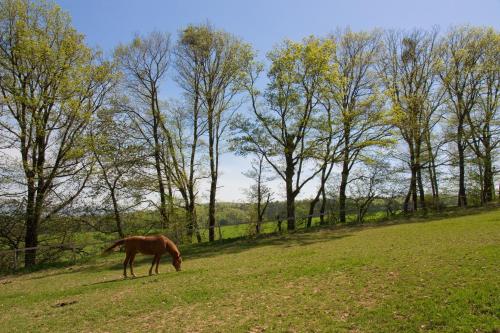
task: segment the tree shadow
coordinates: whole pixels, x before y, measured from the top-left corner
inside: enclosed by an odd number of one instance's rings
[[[459,208],[455,207],[445,208],[439,211],[423,211],[414,213],[410,213],[406,215],[403,213],[376,221],[361,223],[352,223],[332,225],[326,227],[325,230],[343,230],[341,229],[357,231],[375,228],[379,228],[388,227],[396,225],[415,224],[421,224],[434,222],[442,220],[472,216],[494,211],[500,208],[500,205],[496,204],[492,204],[484,207],[469,207]]]
[[[332,241],[352,236],[348,233],[344,233],[335,235],[327,232],[320,232],[325,230],[317,227],[306,230],[302,230],[291,233],[281,234],[265,234],[252,238],[244,237],[229,239],[215,241],[211,243],[202,243],[179,246],[184,261],[194,259],[215,257],[228,254],[235,254],[256,248],[270,246],[280,246],[284,248],[288,248],[298,246],[306,246],[311,244]],[[134,263],[134,268],[144,265],[151,265],[152,256],[138,254]],[[160,268],[164,265],[171,265],[171,258],[167,253],[161,257]],[[124,254],[120,261],[110,265],[107,269],[123,269],[123,261],[125,256]]]
[[[427,223],[449,218],[470,216],[494,210],[499,207],[494,207],[458,210],[457,209],[419,216],[397,216],[392,219],[376,222],[370,222],[359,224],[340,224],[316,226],[291,232],[262,234],[256,237],[251,238],[244,236],[237,238],[219,240],[211,242],[183,245],[179,247],[182,254],[183,260],[214,257],[229,254],[236,254],[259,247],[274,246],[280,246],[284,248],[299,246],[305,246],[316,243],[333,241],[348,237],[359,231],[374,228],[382,228],[397,225],[419,223]],[[123,269],[124,252],[120,252],[121,256],[116,255],[104,262],[95,256],[77,266],[73,266],[66,269],[28,278],[30,281],[59,275],[70,274],[86,271],[100,272],[119,269]],[[138,255],[134,263],[134,267],[142,265],[151,265],[152,256]],[[166,254],[161,258],[160,267],[171,264],[170,255]]]
[[[27,278],[26,280],[35,280],[44,279],[44,278],[57,276],[71,274],[78,273],[86,270],[90,267],[86,265],[83,265],[76,268],[73,266],[67,267],[65,268],[61,267],[60,270],[55,270],[49,273],[41,275],[39,275]],[[39,270],[40,274],[45,272],[44,271],[44,270],[48,270],[51,268],[46,268],[43,270]]]
[[[317,243],[333,241],[352,236],[350,233],[334,234],[322,232],[325,229],[316,229],[304,230],[283,234],[265,234],[258,237],[250,238],[238,238],[226,240],[221,240],[210,243],[195,244],[187,246],[181,249],[183,259],[190,259],[214,257],[221,255],[239,253],[256,248],[270,246],[279,246],[285,248],[300,246],[305,246]]]
[[[304,246],[317,243],[333,241],[352,236],[356,232],[373,228],[382,228],[397,225],[434,222],[445,219],[463,217],[480,214],[498,208],[498,204],[492,207],[484,207],[461,209],[446,209],[439,212],[428,212],[427,214],[408,216],[395,216],[394,218],[376,222],[372,222],[357,224],[343,224],[321,225],[282,234],[276,233],[263,234],[253,238],[243,237],[204,243],[187,245],[180,248],[184,259],[191,259],[213,257],[220,255],[239,253],[254,248],[268,246],[281,246],[286,248],[297,246]]]

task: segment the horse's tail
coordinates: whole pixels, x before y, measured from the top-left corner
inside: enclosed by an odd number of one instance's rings
[[[125,239],[121,239],[121,240],[116,241],[113,245],[109,247],[102,252],[103,255],[108,254],[115,248],[125,243]]]

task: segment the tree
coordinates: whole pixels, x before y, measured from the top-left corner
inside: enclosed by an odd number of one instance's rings
[[[317,120],[313,126],[318,130],[318,147],[316,147],[313,157],[317,162],[319,170],[320,182],[316,194],[311,201],[309,205],[309,210],[306,227],[311,227],[315,208],[321,197],[320,216],[320,223],[324,225],[324,218],[326,206],[326,184],[331,174],[336,162],[338,162],[340,153],[340,148],[343,142],[342,133],[336,120],[335,113],[336,109],[328,98],[320,102],[323,107],[322,111]]]
[[[200,180],[207,177],[202,160],[205,156],[201,155],[200,150],[205,147],[201,139],[206,133],[207,123],[206,118],[203,113],[199,108],[171,103],[168,108],[170,121],[168,127],[171,134],[169,144],[171,151],[170,158],[171,166],[172,180],[180,194],[182,198],[187,220],[187,231],[188,241],[191,241],[194,233],[196,233],[197,240],[201,243],[201,235],[198,228],[197,213],[196,207],[198,194],[198,184]]]
[[[103,206],[107,204],[111,205],[117,232],[122,239],[125,235],[123,228],[123,212],[129,211],[144,202],[145,186],[141,176],[145,158],[143,146],[134,139],[130,132],[130,122],[127,115],[112,106],[97,113],[97,118],[92,127],[91,142],[91,148],[96,162],[95,173],[96,177],[92,183],[93,196],[97,196],[104,192],[104,196],[100,198]]]
[[[159,96],[161,83],[165,80],[170,61],[170,35],[165,33],[153,32],[144,37],[136,36],[130,44],[118,46],[115,51],[115,58],[124,75],[123,83],[128,92],[135,98],[136,104],[129,107],[129,113],[134,120],[145,143],[150,147],[160,200],[159,210],[163,227],[169,224],[169,210],[167,206],[172,203],[172,189],[169,181],[170,171],[167,161],[168,157],[168,151],[165,147],[166,134],[165,120],[161,113]]]
[[[389,32],[386,36],[385,51],[380,62],[380,71],[383,82],[386,88],[386,94],[390,97],[392,106],[391,115],[393,125],[397,127],[402,138],[406,144],[408,157],[406,161],[410,169],[411,176],[409,189],[405,199],[404,206],[405,211],[410,210],[409,202],[412,200],[411,210],[417,210],[419,200],[421,208],[425,208],[425,201],[422,177],[422,168],[426,161],[423,160],[424,143],[430,139],[430,127],[431,117],[440,104],[436,103],[437,89],[436,61],[437,57],[436,47],[437,29],[430,32],[415,30],[411,32]]]
[[[260,234],[264,215],[268,206],[272,199],[272,191],[266,183],[274,178],[266,174],[269,168],[265,164],[264,156],[258,154],[252,162],[251,169],[243,173],[247,177],[253,180],[253,183],[247,191],[247,198],[255,205],[256,225],[256,234]]]
[[[340,124],[340,130],[342,137],[342,145],[341,160],[342,164],[341,181],[339,189],[339,222],[345,222],[346,216],[346,191],[351,169],[358,161],[363,151],[370,147],[377,146],[384,146],[390,144],[386,112],[384,111],[375,68],[375,64],[379,59],[382,45],[380,39],[380,32],[374,31],[369,33],[363,32],[356,33],[349,30],[343,32],[339,31],[336,36],[330,37],[336,41],[337,46],[335,58],[337,64],[340,80],[329,87],[332,102],[338,110],[336,122]]]
[[[483,33],[482,29],[466,27],[457,27],[450,30],[448,34],[441,40],[440,47],[440,55],[441,61],[439,65],[439,74],[443,86],[447,93],[451,106],[451,113],[453,117],[453,125],[455,129],[455,135],[454,139],[457,148],[459,173],[458,206],[462,207],[467,205],[467,199],[465,181],[465,170],[467,141],[466,132],[466,127],[468,118],[471,112],[478,102],[481,87],[482,75],[479,64],[484,51],[483,41],[482,37]]]
[[[210,175],[209,224],[209,240],[213,242],[215,235],[215,213],[216,195],[219,172],[219,158],[221,151],[221,141],[233,112],[241,103],[235,100],[243,88],[242,84],[247,67],[254,56],[250,46],[237,38],[226,32],[214,29],[211,25],[201,25],[199,26],[189,26],[182,31],[180,38],[179,60],[178,67],[181,86],[190,99],[194,113],[199,113],[200,108],[206,114],[207,120],[208,150]]]
[[[24,206],[23,208],[22,200],[16,200],[16,198],[3,198],[0,202],[1,206],[0,215],[0,245],[2,248],[17,249],[21,247],[26,231],[26,227],[23,214]]]
[[[486,203],[493,200],[495,191],[493,179],[494,175],[493,164],[495,151],[499,144],[500,128],[498,125],[500,120],[498,112],[500,97],[500,35],[492,29],[488,29],[483,32],[482,41],[484,51],[481,55],[479,66],[482,77],[481,82],[477,105],[467,115],[467,121],[470,128],[470,136],[468,142],[480,164],[481,183],[481,202]]]
[[[321,171],[321,166],[312,171],[310,175],[304,176],[303,170],[306,162],[311,159],[321,142],[316,134],[312,123],[318,112],[319,102],[319,94],[327,83],[336,79],[335,67],[333,63],[335,44],[330,40],[321,41],[313,36],[300,43],[286,41],[267,55],[272,64],[268,73],[269,82],[263,96],[255,85],[259,75],[262,71],[262,65],[255,63],[251,66],[246,87],[249,93],[254,119],[242,118],[234,125],[241,132],[237,140],[244,151],[254,151],[263,156],[267,162],[284,182],[286,187],[287,217],[288,230],[295,230],[295,199],[303,187]]]
[[[25,201],[25,216],[26,224],[25,247],[32,248],[38,246],[38,229],[41,222],[51,217],[73,201],[83,189],[89,177],[91,166],[86,163],[87,151],[85,144],[86,129],[95,111],[99,109],[106,94],[112,85],[112,67],[109,63],[100,61],[98,53],[85,46],[83,36],[72,28],[69,16],[53,3],[11,0],[0,3],[0,90],[1,96],[0,127],[10,146],[19,156],[24,178],[20,185]],[[36,249],[25,251],[25,266],[30,267],[36,263]]]
[[[366,157],[362,159],[362,169],[357,169],[352,178],[348,184],[348,190],[351,196],[357,211],[356,223],[363,223],[365,217],[374,200],[378,198],[386,197],[390,199],[392,190],[398,186],[392,183],[392,175],[393,171],[388,162],[382,160],[379,155],[374,158],[370,157]],[[391,212],[392,207],[390,207]]]

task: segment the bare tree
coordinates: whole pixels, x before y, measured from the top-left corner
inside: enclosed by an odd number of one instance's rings
[[[101,199],[102,207],[109,203],[114,217],[118,234],[122,239],[125,235],[123,229],[123,213],[132,210],[145,201],[143,197],[147,194],[143,180],[142,173],[145,157],[143,146],[133,138],[130,132],[130,124],[129,117],[112,106],[97,113],[97,118],[92,127],[91,146],[97,164],[95,168],[95,176],[91,184],[94,197],[104,193]]]
[[[253,183],[247,191],[247,196],[250,201],[255,204],[256,226],[256,232],[258,235],[261,231],[264,215],[268,206],[272,199],[273,194],[271,188],[265,184],[275,178],[267,174],[269,168],[265,164],[264,156],[258,154],[252,162],[251,169],[243,173],[247,177],[253,180]]]
[[[439,74],[443,86],[446,90],[451,106],[451,113],[453,116],[453,125],[455,129],[455,135],[454,139],[457,148],[459,175],[458,206],[462,207],[467,205],[467,199],[465,181],[465,172],[467,140],[466,131],[467,120],[471,112],[478,102],[480,93],[482,76],[479,65],[484,51],[482,44],[482,29],[465,27],[457,27],[450,30],[450,32],[441,40],[440,51],[441,62],[439,68]]]
[[[169,33],[153,32],[144,37],[137,35],[130,44],[118,46],[115,51],[115,57],[124,75],[122,84],[135,99],[136,104],[129,108],[129,112],[136,123],[136,127],[146,144],[150,147],[160,200],[159,210],[163,227],[168,226],[169,218],[168,204],[172,202],[172,189],[169,182],[170,171],[166,162],[169,150],[164,148],[165,136],[165,121],[160,108],[160,88],[166,77],[170,61],[171,46]]]
[[[389,180],[391,170],[388,163],[381,160],[379,155],[376,159],[368,158],[363,159],[363,170],[359,169],[357,170],[348,184],[348,190],[351,196],[357,212],[356,219],[356,223],[363,223],[366,215],[373,202],[377,198],[381,198],[384,194],[384,188]]]
[[[480,63],[480,69],[482,77],[477,106],[467,113],[467,119],[470,130],[470,136],[468,142],[480,164],[481,186],[481,202],[486,203],[493,200],[495,190],[493,181],[494,177],[493,162],[495,158],[494,154],[500,142],[499,110],[500,92],[500,35],[491,28],[483,32],[483,37],[482,46],[485,51],[481,54]]]
[[[241,103],[235,99],[242,90],[242,74],[253,56],[250,46],[227,32],[217,30],[208,24],[198,26],[190,26],[183,30],[179,39],[178,63],[179,81],[181,86],[189,97],[194,113],[200,113],[199,109],[203,110],[207,118],[208,152],[209,158],[210,178],[209,221],[209,240],[213,242],[215,235],[215,210],[217,186],[219,171],[219,158],[221,151],[222,138],[228,125],[232,114]]]
[[[397,127],[402,138],[407,146],[408,160],[411,176],[409,189],[404,202],[405,211],[410,210],[409,203],[412,199],[412,210],[417,210],[419,201],[421,208],[425,208],[424,188],[422,178],[422,166],[426,163],[423,159],[424,144],[429,137],[430,120],[438,105],[433,102],[437,88],[436,62],[437,56],[436,47],[437,30],[426,32],[419,30],[415,30],[411,32],[388,32],[386,36],[385,51],[380,62],[380,73],[387,92],[391,99],[392,109],[392,123]]]
[[[388,122],[386,118],[376,73],[375,65],[380,56],[382,45],[379,31],[355,33],[348,29],[344,31],[339,31],[336,36],[330,37],[337,42],[337,49],[335,57],[340,79],[338,83],[330,86],[330,97],[335,106],[339,110],[336,121],[341,124],[342,141],[343,147],[341,155],[342,168],[339,192],[339,216],[340,222],[345,222],[346,208],[346,190],[351,169],[357,163],[362,152],[370,147],[390,145]]]
[[[327,197],[326,194],[326,184],[330,176],[335,165],[339,160],[340,155],[342,151],[340,148],[343,143],[343,138],[342,131],[337,120],[338,117],[335,113],[337,110],[330,98],[324,97],[319,101],[323,107],[315,125],[318,131],[318,146],[313,156],[317,161],[320,172],[320,182],[316,194],[311,201],[309,205],[309,210],[307,222],[307,227],[311,227],[315,208],[321,197],[320,216],[320,223],[324,224]],[[329,92],[325,92],[325,95],[330,95]]]
[[[169,144],[171,148],[171,178],[176,188],[182,197],[183,207],[186,213],[187,223],[187,231],[188,241],[191,241],[193,235],[196,234],[197,241],[201,243],[201,235],[198,228],[197,213],[196,209],[199,187],[199,181],[207,177],[205,170],[205,166],[202,161],[206,155],[202,154],[205,147],[201,139],[206,134],[207,122],[203,114],[199,108],[171,103],[169,106],[169,117],[171,120],[168,125],[169,130],[171,134]]]

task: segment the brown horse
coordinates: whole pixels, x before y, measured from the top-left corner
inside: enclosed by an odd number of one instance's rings
[[[160,235],[157,236],[132,236],[118,241],[104,251],[104,253],[109,253],[116,247],[124,244],[126,253],[126,257],[124,263],[123,262],[124,268],[123,274],[126,279],[127,275],[126,269],[128,263],[130,266],[130,272],[133,277],[135,277],[133,270],[133,262],[137,253],[140,253],[150,255],[154,255],[153,261],[148,275],[152,275],[153,266],[156,264],[155,272],[158,274],[158,268],[161,256],[161,255],[168,251],[172,258],[172,265],[175,267],[176,271],[180,271],[182,259],[179,251],[176,245],[171,240],[164,236]]]

